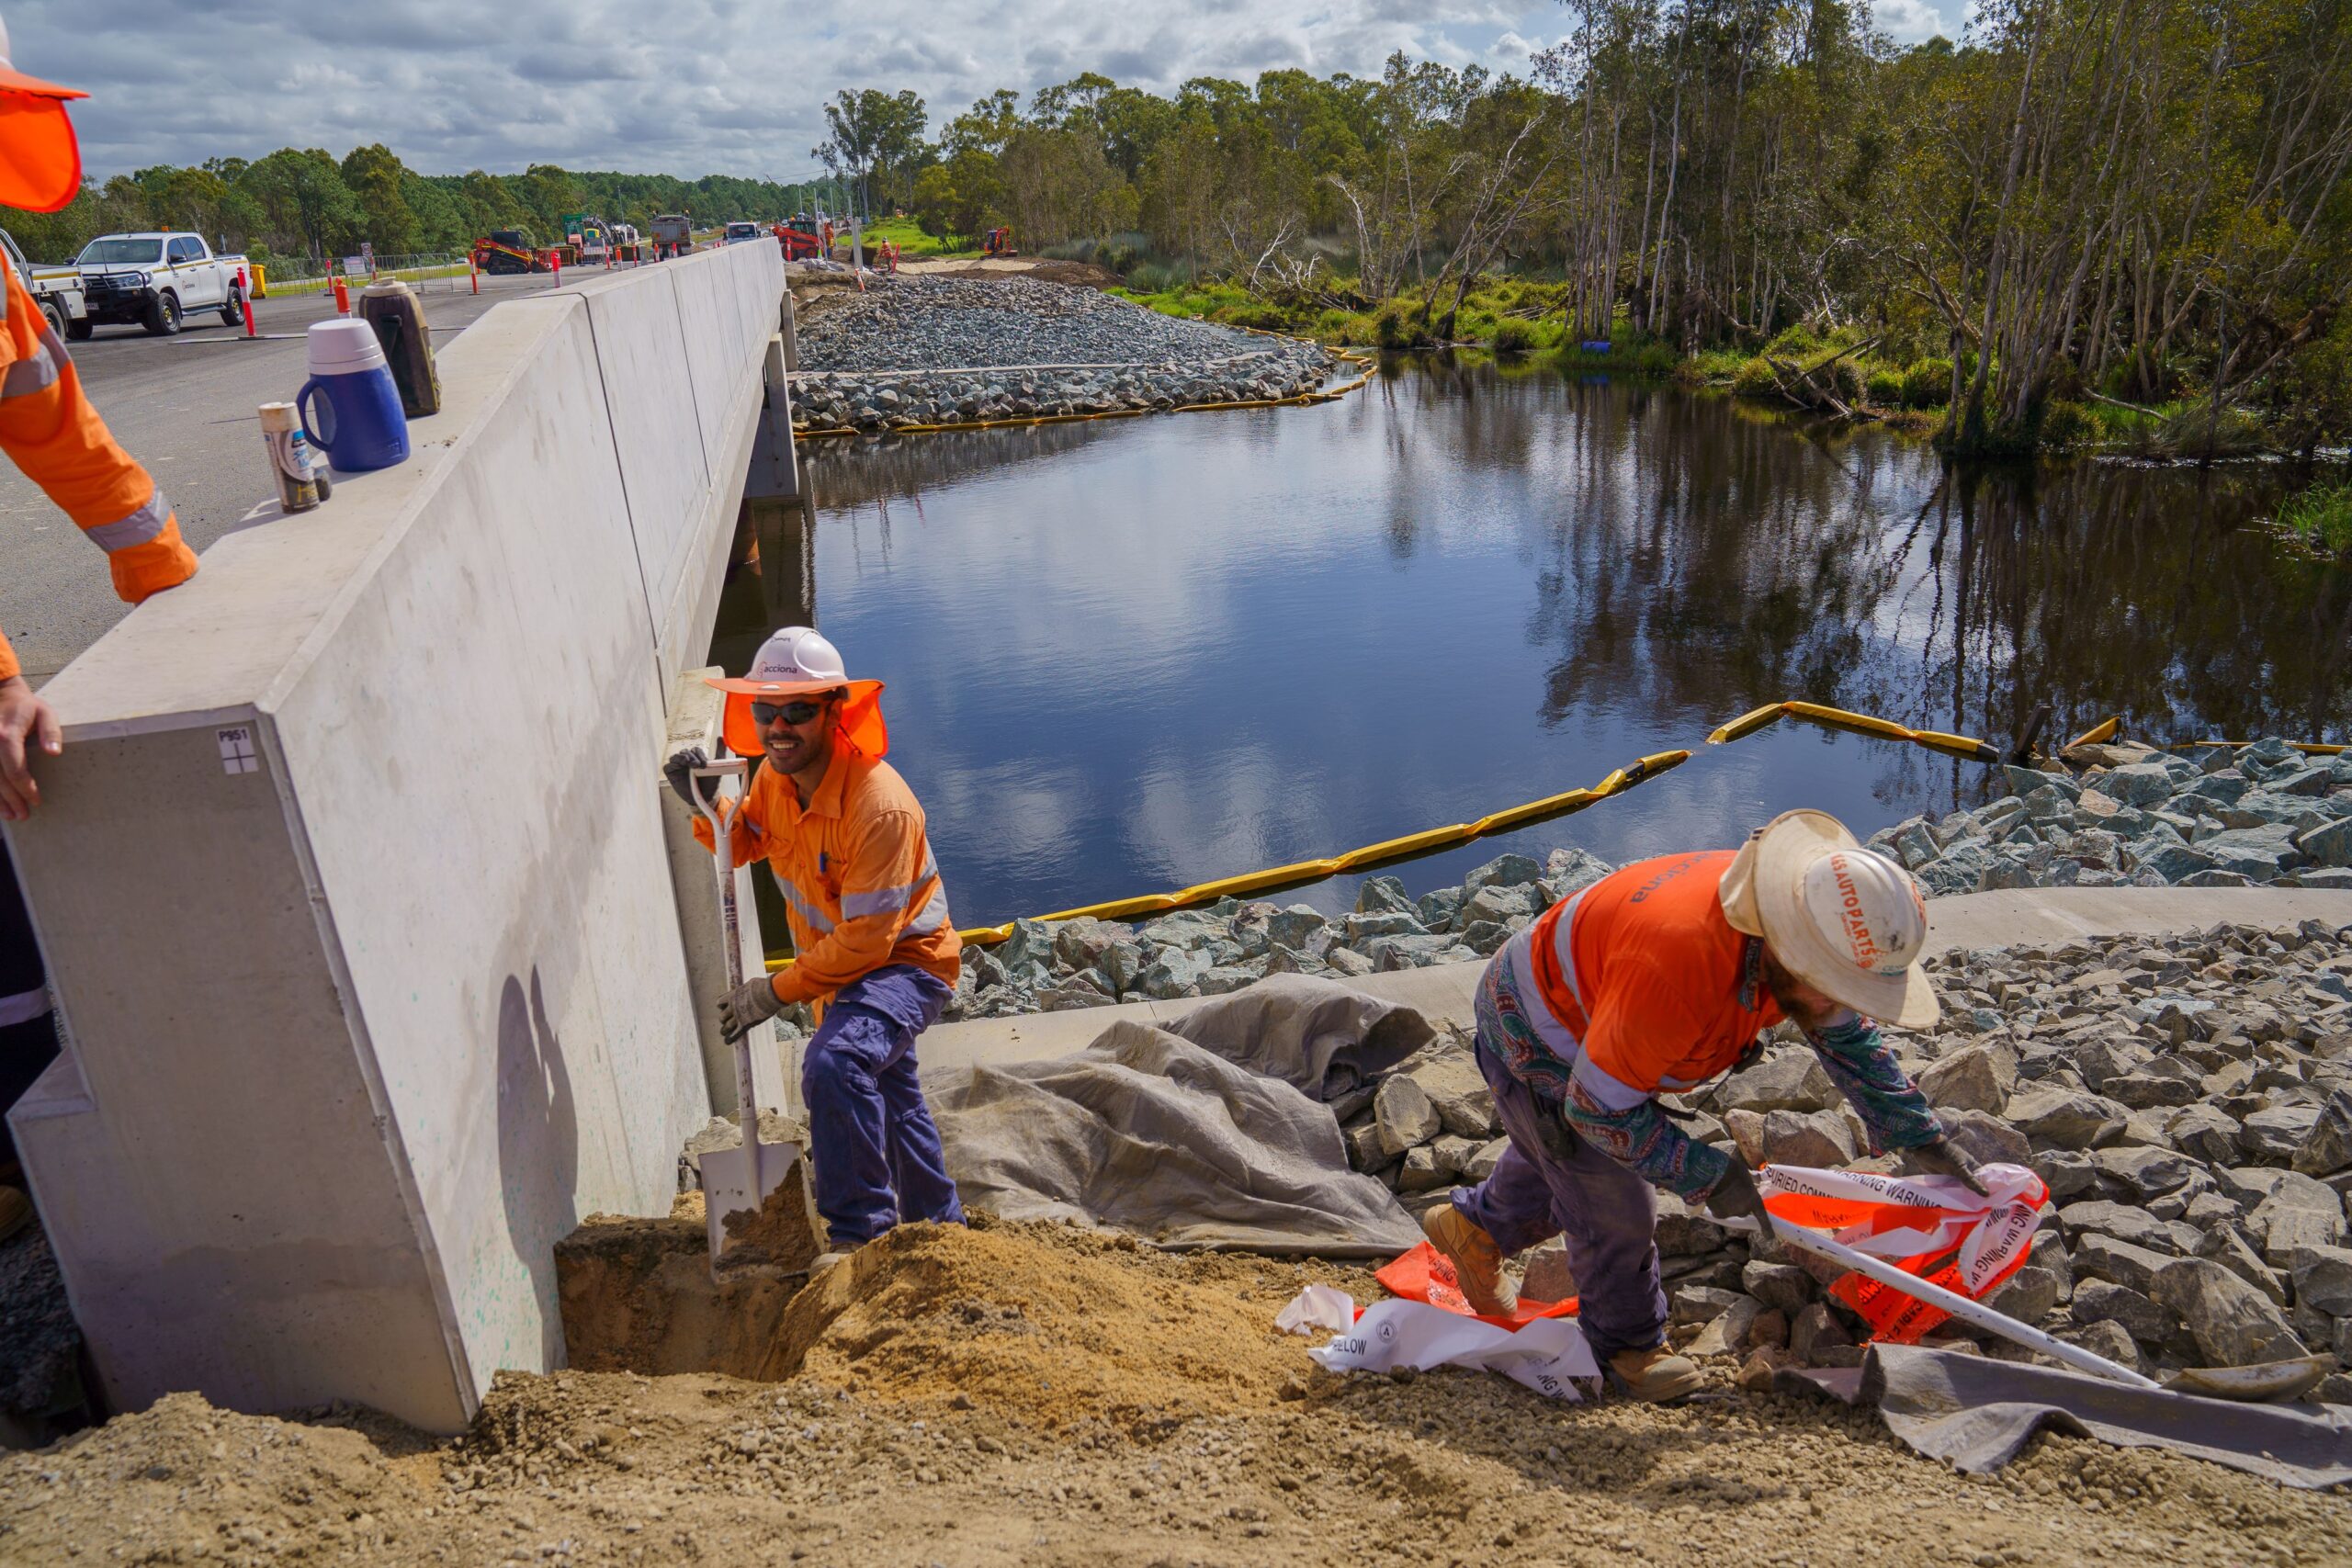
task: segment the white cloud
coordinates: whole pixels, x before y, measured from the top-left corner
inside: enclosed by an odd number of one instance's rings
[[[1939,35],[1958,41],[1966,16],[1973,11],[1974,5],[1950,0],[1879,0],[1873,11],[1875,23],[1899,44],[1914,44]]]
[[[385,0],[324,12],[254,0],[114,0],[96,28],[87,6],[65,0],[15,0],[6,12],[17,68],[92,92],[74,111],[89,171],[101,176],[150,165],[317,145],[339,155],[356,143],[381,141],[424,172],[517,172],[533,162],[692,175],[713,172],[789,178],[812,171],[810,150],[824,137],[822,105],[840,87],[911,88],[925,98],[935,128],[996,87],[1029,92],[1091,69],[1163,93],[1201,73],[1251,78],[1267,68],[1374,74],[1391,52],[1525,73],[1528,41],[1560,30],[1557,6],[1465,0],[1320,0],[1308,6],[1272,9],[1238,0],[1170,0],[1151,6],[1103,6],[1097,0],[813,0],[752,5],[732,0]],[[1926,10],[1924,0],[1891,0],[1881,17]]]

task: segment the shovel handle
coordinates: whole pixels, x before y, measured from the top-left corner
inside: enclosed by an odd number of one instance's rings
[[[729,995],[743,984],[739,914],[731,845],[732,811],[721,813],[718,799],[706,799],[699,786],[701,780],[745,779],[749,766],[743,759],[722,759],[690,770],[698,811],[713,825],[714,854],[720,906],[725,973]],[[739,1098],[739,1117],[745,1150],[757,1166],[757,1113],[749,1030],[734,1040]]]
[[[1839,1263],[1904,1294],[1939,1308],[1953,1316],[2021,1346],[2046,1354],[2078,1370],[2143,1390],[2160,1390],[2160,1384],[2132,1370],[2023,1324],[1975,1300],[1905,1272],[1889,1263],[1815,1232],[1774,1217],[1772,1229],[1779,1239],[1800,1249]],[[1724,1223],[1727,1228],[1756,1232],[1754,1220],[1742,1218]]]

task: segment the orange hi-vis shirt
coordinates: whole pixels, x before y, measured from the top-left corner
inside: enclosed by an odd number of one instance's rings
[[[1751,939],[1734,930],[1722,913],[1717,886],[1736,852],[1714,851],[1669,856],[1630,864],[1549,909],[1502,950],[1539,1040],[1569,1068],[1577,1086],[1610,1111],[1624,1111],[1657,1094],[1691,1088],[1729,1068],[1761,1032],[1783,1018],[1752,964]]]
[[[959,976],[961,941],[949,918],[946,895],[927,840],[924,813],[905,781],[884,761],[861,753],[837,735],[833,760],[804,811],[789,778],[766,766],[758,770],[730,831],[732,857],[738,866],[764,855],[786,899],[796,960],[772,978],[775,994],[785,1002],[818,1001],[882,966],[905,964],[924,970],[952,987]],[[716,846],[711,824],[698,815],[693,828],[707,850]]]
[[[181,538],[170,504],[146,471],[117,444],[85,393],[70,356],[12,266],[0,264],[6,284],[0,325],[0,447],[107,555],[118,596],[133,604],[187,581],[198,569],[196,556]],[[0,681],[20,673],[19,661],[0,632]]]

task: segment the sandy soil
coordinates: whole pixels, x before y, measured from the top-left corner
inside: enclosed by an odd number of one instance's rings
[[[1907,1453],[1866,1413],[1729,1385],[1679,1409],[1550,1403],[1499,1378],[1449,1372],[1406,1379],[1329,1377],[1271,1326],[1274,1313],[1308,1279],[1330,1280],[1369,1300],[1377,1289],[1356,1270],[1233,1257],[1170,1258],[1069,1230],[989,1225],[904,1230],[822,1278],[786,1310],[776,1355],[799,1371],[782,1383],[611,1373],[502,1374],[472,1431],[452,1443],[428,1439],[358,1411],[280,1420],[226,1414],[183,1394],[44,1451],[0,1458],[0,1561],[580,1562],[1508,1564],[1610,1560],[1794,1564],[2156,1562],[2173,1565],[2352,1562],[2352,1507],[2182,1459],[2045,1438],[2000,1476],[1972,1482]]]

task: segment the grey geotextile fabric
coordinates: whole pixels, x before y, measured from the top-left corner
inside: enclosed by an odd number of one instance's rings
[[[1351,1170],[1337,1120],[1318,1091],[1332,1084],[1334,1098],[1408,1055],[1432,1034],[1420,1016],[1327,981],[1283,975],[1202,1005],[1169,1029],[1131,1021],[1113,1022],[1086,1049],[1048,1061],[925,1073],[925,1089],[963,1201],[1015,1220],[1069,1219],[1126,1231],[1162,1246],[1386,1258],[1419,1242],[1419,1229],[1381,1182]]]

